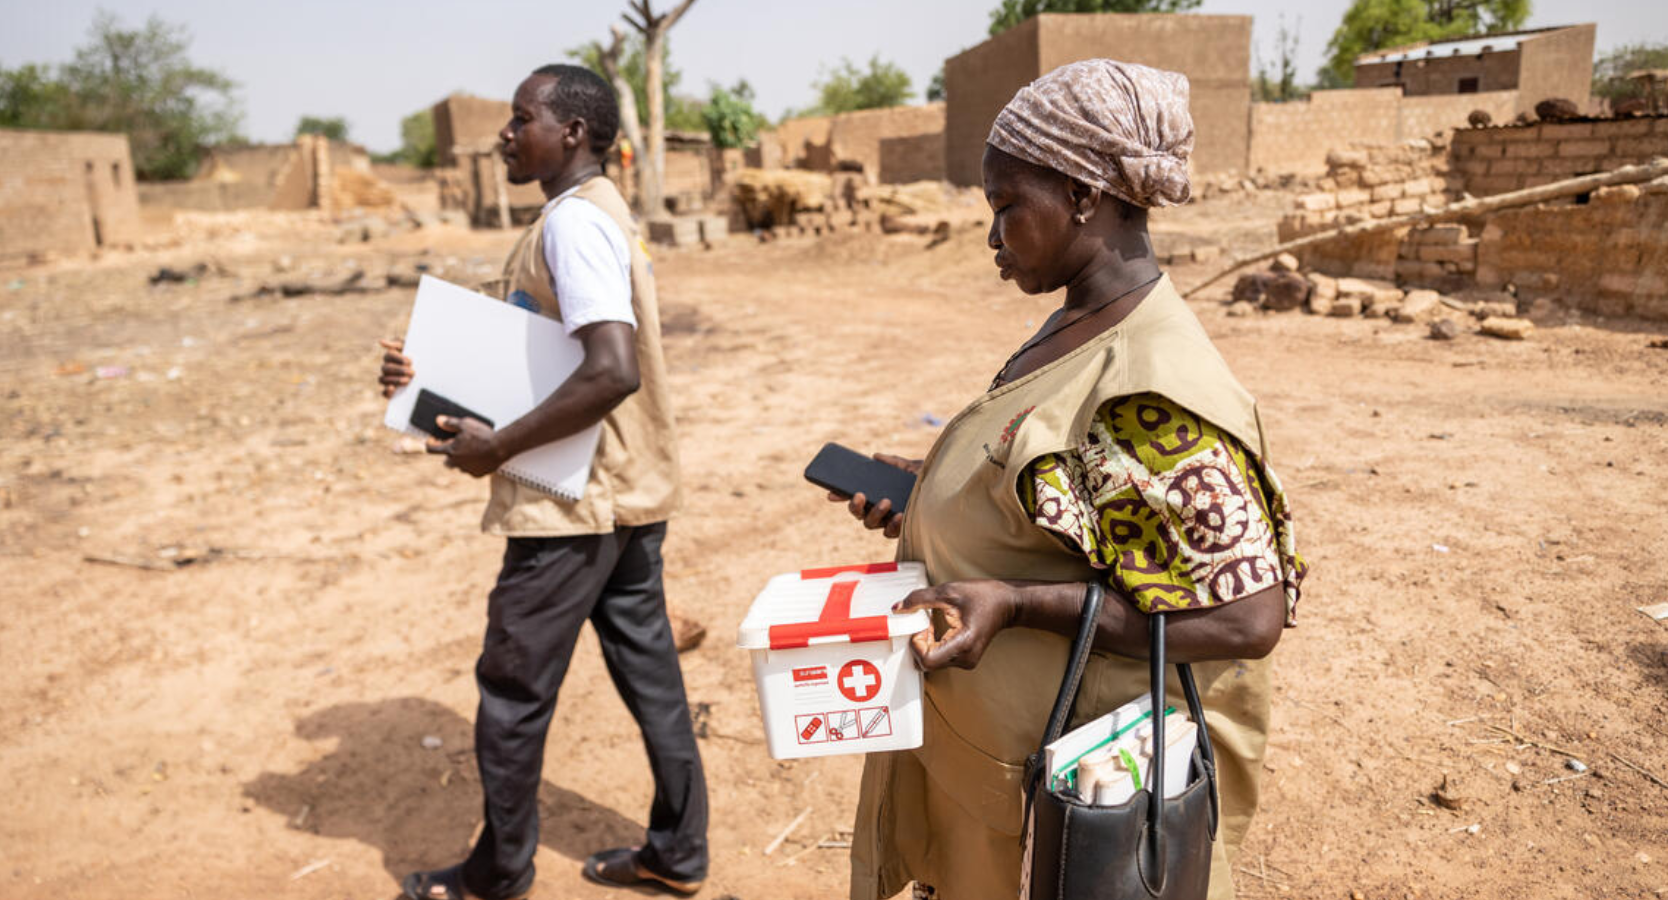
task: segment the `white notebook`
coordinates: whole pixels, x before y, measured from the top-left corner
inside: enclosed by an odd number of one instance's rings
[[[414,379],[391,397],[384,419],[385,426],[416,437],[429,437],[409,423],[419,390],[426,389],[486,416],[499,429],[521,417],[545,399],[575,371],[584,358],[581,342],[565,333],[562,323],[426,275],[420,280],[403,351],[413,362]],[[509,459],[500,469],[500,473],[521,483],[571,501],[582,497],[601,430],[600,423],[568,437],[534,448]]]

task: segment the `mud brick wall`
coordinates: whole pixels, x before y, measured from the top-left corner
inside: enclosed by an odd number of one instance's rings
[[[942,130],[934,133],[927,133],[906,137],[893,137],[880,140],[879,182],[883,184],[901,184],[927,180],[940,181],[945,180],[944,136]]]
[[[942,150],[911,161],[905,154],[908,148],[902,145],[893,147],[894,165],[904,174],[923,171],[927,174],[906,178],[887,172],[883,160],[883,147],[888,140],[924,138],[942,145],[945,126],[945,106],[942,102],[923,105],[859,111],[837,115],[832,121],[829,137],[833,159],[838,163],[854,162],[860,164],[871,183],[891,183],[927,179],[942,180]],[[933,172],[931,165],[934,156],[939,160],[938,170]]]
[[[1550,123],[1456,131],[1452,149],[1453,168],[1461,177],[1463,190],[1478,198],[1546,184],[1585,174],[1607,171],[1625,165],[1645,163],[1658,156],[1668,156],[1668,116]]]
[[[1497,121],[1509,121],[1515,113],[1518,100],[1516,92],[1508,91],[1460,95],[1405,97],[1394,87],[1316,91],[1306,100],[1283,103],[1258,103],[1251,106],[1251,130],[1248,168],[1252,171],[1307,174],[1325,171],[1328,152],[1358,144],[1387,144],[1434,135],[1465,126],[1471,110],[1482,109]]]
[[[489,149],[496,144],[498,132],[506,125],[511,115],[511,105],[508,101],[488,99],[460,93],[451,95],[433,106],[431,110],[435,132],[436,164],[441,167],[456,165],[458,160],[453,148],[460,147],[473,151]]]
[[[947,60],[944,64],[944,81],[947,96],[944,158],[947,179],[956,185],[977,186],[982,182],[981,163],[984,144],[995,117],[1016,92],[1041,74],[1039,32],[1043,16],[1035,16]]]
[[[1478,266],[1479,239],[1471,235],[1466,226],[1458,223],[1442,223],[1407,231],[1398,248],[1398,258],[1393,266],[1395,279],[1399,284],[1450,291],[1463,289],[1474,279]]]
[[[1477,248],[1476,285],[1493,290],[1512,284],[1521,302],[1546,297],[1579,309],[1607,316],[1632,316],[1668,322],[1668,176],[1647,184],[1618,186],[1596,190],[1588,203],[1579,205],[1545,205],[1498,212],[1488,217],[1482,227]]]
[[[1197,131],[1192,167],[1198,175],[1244,170],[1249,140],[1250,16],[1143,13],[1139,14],[1041,14],[945,61],[946,96],[945,161],[948,180],[960,185],[978,185],[985,138],[998,112],[1020,87],[1062,65],[1083,59],[1106,57],[1186,73],[1191,83],[1190,108]]]
[[[137,238],[141,227],[128,141],[126,135],[26,130],[0,130],[0,259],[25,259],[42,254],[86,252],[102,246],[128,244]]]

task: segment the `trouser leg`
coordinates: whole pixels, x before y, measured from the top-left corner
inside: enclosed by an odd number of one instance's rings
[[[611,678],[641,729],[655,788],[642,864],[663,876],[684,882],[705,878],[708,865],[706,833],[708,818],[706,785],[666,608],[662,579],[661,547],[666,531],[665,522],[634,528],[591,616]]]
[[[500,576],[489,597],[487,629],[476,671],[480,697],[475,728],[476,752],[482,784],[485,822],[482,835],[464,865],[463,877],[470,892],[490,900],[522,893],[531,883],[539,833],[538,796],[547,731],[578,635],[610,576],[622,540],[614,535],[508,540]]]

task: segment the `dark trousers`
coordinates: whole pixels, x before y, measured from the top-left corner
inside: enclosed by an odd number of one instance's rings
[[[489,599],[488,626],[476,673],[480,696],[475,737],[485,808],[485,827],[463,870],[469,892],[490,900],[521,894],[532,883],[539,832],[538,794],[547,732],[581,627],[588,619],[595,629],[610,677],[642,732],[655,789],[641,862],[656,873],[680,881],[704,879],[708,865],[706,834],[708,815],[706,787],[664,599],[661,551],[667,525],[660,523],[605,534],[557,538],[510,538],[499,577]]]

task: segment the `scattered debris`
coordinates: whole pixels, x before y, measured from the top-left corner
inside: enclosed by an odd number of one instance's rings
[[[812,812],[812,807],[808,806],[797,816],[762,849],[765,856],[771,855],[787,838]]]
[[[1668,619],[1668,602],[1637,608],[1639,612],[1644,614],[1654,620],[1661,621]]]
[[[1442,781],[1432,794],[1432,799],[1443,808],[1456,811],[1461,810],[1465,805],[1467,799],[1461,792],[1457,780],[1445,772]]]
[[[290,880],[295,881],[331,865],[331,859],[315,860],[302,867],[290,875]]]
[[[1481,325],[1481,332],[1486,335],[1509,340],[1523,340],[1530,336],[1535,327],[1533,323],[1526,319],[1501,317],[1496,316],[1484,319]]]
[[[443,741],[440,737],[433,735],[426,735],[421,740],[421,745],[424,749],[431,750],[439,750],[443,745]]]
[[[1431,321],[1429,328],[1429,337],[1434,340],[1449,341],[1455,339],[1460,333],[1460,327],[1454,320],[1444,318]]]
[[[209,265],[199,262],[185,269],[176,269],[168,267],[162,267],[150,276],[149,283],[153,286],[165,283],[194,283],[204,277],[209,271]]]
[[[1588,771],[1589,767],[1579,759],[1571,758],[1565,761],[1565,766],[1572,771],[1578,773],[1584,773]]]

